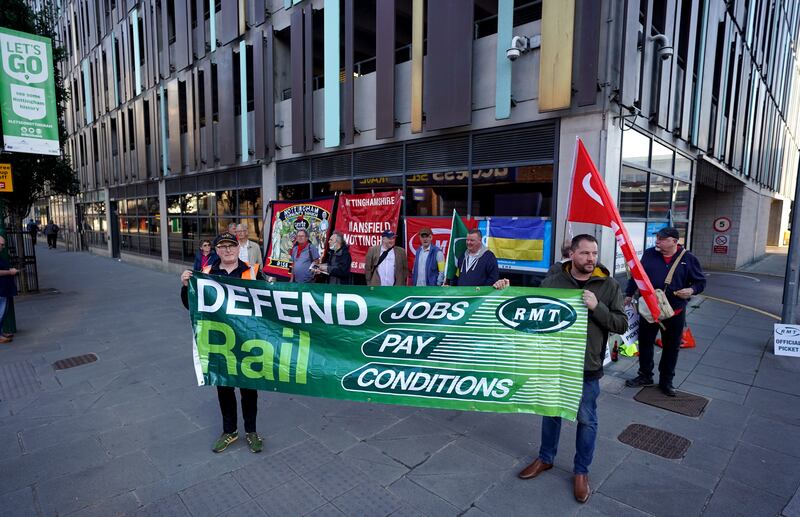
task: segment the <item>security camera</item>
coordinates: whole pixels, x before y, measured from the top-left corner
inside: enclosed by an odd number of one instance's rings
[[[657,49],[656,53],[659,58],[663,61],[670,59],[673,55],[674,51],[672,46],[671,46],[668,37],[662,34],[661,34],[648,38],[655,43]]]
[[[661,60],[665,61],[671,58],[672,57],[674,52],[673,47],[669,46],[665,46],[658,49],[657,54]]]
[[[529,39],[524,36],[514,36],[512,39],[510,48],[507,49],[506,53],[506,57],[512,62],[519,58],[522,54],[526,53],[530,50]]]

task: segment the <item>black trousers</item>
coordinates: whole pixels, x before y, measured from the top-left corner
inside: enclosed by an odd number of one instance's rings
[[[45,237],[47,237],[48,247],[56,248],[57,246],[57,234],[50,234]]]
[[[223,420],[223,433],[232,433],[236,431],[238,426],[237,403],[235,392],[235,388],[217,386],[218,398]],[[250,389],[240,388],[241,404],[245,429],[246,433],[256,432],[257,402],[257,391]]]
[[[662,355],[659,365],[659,385],[671,385],[673,380],[679,352],[682,335],[685,324],[685,311],[681,311],[681,313],[661,322],[666,327],[662,330],[657,323],[649,323],[640,316],[639,321],[639,374],[645,377],[653,377],[655,340],[660,330],[662,342]]]

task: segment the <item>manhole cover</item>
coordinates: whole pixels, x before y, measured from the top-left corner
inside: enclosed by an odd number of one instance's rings
[[[630,424],[618,437],[619,441],[641,450],[669,459],[679,459],[683,457],[691,444],[689,440],[681,436],[665,431],[644,425],[640,424]]]
[[[691,417],[699,417],[708,403],[708,399],[695,395],[678,391],[676,397],[669,397],[663,394],[657,386],[643,387],[634,397],[636,401]]]
[[[65,359],[59,360],[53,363],[54,370],[62,370],[94,362],[98,359],[96,355],[92,353],[83,355],[70,357]]]
[[[0,400],[8,400],[20,398],[40,391],[41,387],[32,364],[26,361],[26,362],[13,363],[0,365]]]

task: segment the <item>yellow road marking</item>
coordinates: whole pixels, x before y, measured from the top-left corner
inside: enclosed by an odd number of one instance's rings
[[[781,317],[777,315],[771,313],[751,306],[716,297],[703,294],[705,298],[720,302],[729,304],[755,312],[769,317],[776,320],[780,321]]]

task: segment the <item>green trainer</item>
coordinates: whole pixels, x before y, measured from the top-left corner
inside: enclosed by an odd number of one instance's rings
[[[255,432],[250,433],[246,433],[246,438],[250,451],[254,453],[258,453],[262,452],[263,448],[263,439]]]
[[[217,439],[212,448],[212,452],[219,453],[225,450],[231,443],[235,442],[238,438],[238,431],[234,431],[233,433],[224,433]]]

